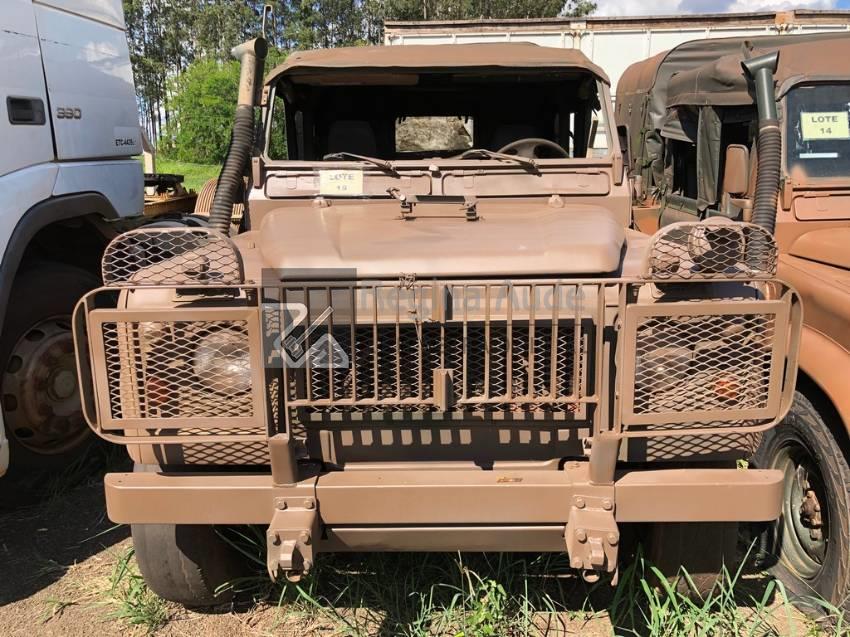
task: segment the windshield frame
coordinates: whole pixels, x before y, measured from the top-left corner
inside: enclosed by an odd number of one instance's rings
[[[263,137],[260,156],[265,166],[277,169],[307,170],[336,169],[362,170],[367,172],[377,169],[374,165],[364,161],[326,160],[275,159],[269,156],[272,131],[272,120],[275,114],[276,100],[284,98],[278,96],[279,82],[267,86],[266,105],[262,109]],[[604,122],[607,146],[605,154],[598,157],[577,157],[534,159],[541,169],[566,169],[593,166],[613,166],[615,155],[620,152],[618,136],[614,134],[615,121],[609,85],[594,75],[600,104],[599,122]],[[429,169],[434,166],[441,170],[461,170],[465,168],[488,169],[500,170],[507,166],[516,170],[517,166],[498,159],[469,159],[447,158],[405,159],[391,159],[379,158],[391,162],[394,169],[401,171]]]

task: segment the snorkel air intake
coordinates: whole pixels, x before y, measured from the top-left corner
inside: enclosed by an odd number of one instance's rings
[[[746,74],[754,83],[759,128],[757,144],[758,160],[755,195],[752,221],[774,234],[781,167],[781,132],[778,119],[774,87],[774,74],[778,68],[779,52],[768,54],[744,60],[742,66]]]
[[[232,207],[242,184],[246,165],[250,157],[254,141],[254,109],[256,105],[267,52],[267,44],[265,38],[257,38],[246,42],[232,49],[231,53],[241,64],[238,99],[229,147],[219,176],[216,190],[209,216],[210,227],[229,235],[232,213]]]

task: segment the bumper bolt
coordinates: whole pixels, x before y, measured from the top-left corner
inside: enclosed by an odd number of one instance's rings
[[[610,499],[606,498],[602,500],[602,506],[604,510],[609,511],[613,509],[613,503]]]
[[[575,535],[577,540],[582,543],[586,541],[587,539],[587,535],[585,529],[581,528],[577,529],[576,528]]]
[[[583,563],[581,558],[577,556],[571,559],[571,567],[575,569],[579,569],[583,567]]]
[[[310,510],[314,509],[315,505],[314,501],[311,499],[307,499],[309,500],[306,500],[304,505],[306,510]]]
[[[277,509],[282,511],[287,509],[287,505],[288,506],[286,501],[282,499],[281,499],[277,501],[276,506]]]
[[[608,543],[612,546],[616,546],[619,540],[618,534],[612,532],[607,535],[607,537]]]
[[[580,497],[577,497],[574,502],[576,507],[579,509],[583,509],[585,506],[585,502],[584,498]]]

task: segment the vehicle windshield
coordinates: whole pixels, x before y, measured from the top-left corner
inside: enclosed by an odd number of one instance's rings
[[[359,161],[376,166],[375,160],[388,161],[396,170],[399,162],[420,160],[431,161],[499,160],[494,154],[500,152],[539,160],[607,157],[611,146],[603,84],[587,72],[575,71],[528,71],[494,74],[427,73],[398,77],[386,74],[356,82],[348,78],[336,85],[334,77],[308,81],[285,79],[276,85],[265,152],[270,159],[315,162]],[[538,144],[516,144],[524,140],[540,140]],[[522,165],[502,159],[501,164]]]
[[[802,85],[794,88],[787,95],[786,102],[787,151],[786,162],[789,175],[796,180],[802,181],[813,178],[833,178],[850,176],[850,83]]]

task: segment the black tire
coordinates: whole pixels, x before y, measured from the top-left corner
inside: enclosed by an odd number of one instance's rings
[[[24,477],[32,471],[61,469],[82,458],[95,438],[82,417],[76,381],[76,368],[73,362],[73,345],[70,335],[70,317],[77,302],[84,294],[100,284],[99,278],[90,272],[76,267],[54,262],[42,262],[32,265],[17,276],[12,288],[0,340],[0,394],[10,451],[10,475]],[[63,383],[63,391],[69,392],[52,401],[47,397],[47,390],[33,385],[30,364],[45,372],[51,371],[50,360],[66,378],[71,371],[73,380]],[[51,329],[50,346],[40,350],[25,345],[43,331],[39,328]],[[56,425],[69,434],[54,434]],[[29,416],[37,412],[46,422]],[[49,428],[51,433],[41,434],[43,428]]]
[[[221,538],[212,525],[134,524],[131,528],[137,562],[141,573],[150,589],[164,599],[182,604],[187,607],[207,607],[230,603],[233,598],[233,591],[224,585],[248,574],[249,570],[244,558]],[[158,467],[147,465],[136,465],[134,471],[157,471]]]
[[[738,565],[737,554],[738,522],[689,522],[685,523],[656,523],[650,525],[647,535],[647,557],[650,563],[663,573],[679,593],[697,600],[704,600],[716,586],[725,570],[733,576]]]
[[[790,412],[784,421],[766,433],[754,457],[754,463],[761,468],[774,468],[786,470],[782,517],[774,523],[765,525],[759,539],[760,558],[793,595],[803,599],[806,610],[825,612],[805,602],[805,598],[820,598],[839,608],[850,609],[850,497],[850,470],[846,456],[826,422],[807,398],[798,392]],[[814,495],[814,499],[795,496],[802,483],[807,484]],[[819,534],[817,528],[818,520],[811,517],[812,503],[817,503],[821,516]],[[805,501],[809,506],[809,514],[801,504]]]
[[[131,528],[137,562],[147,585],[160,597],[190,607],[206,607],[230,603],[233,598],[233,590],[218,590],[222,587],[245,574],[245,566],[238,558],[238,554],[220,538],[214,527],[206,525],[134,524]]]

